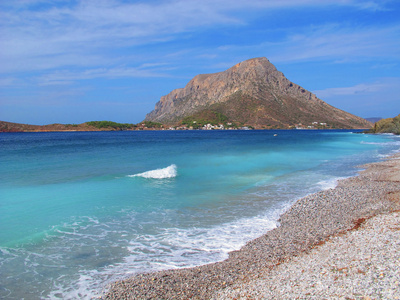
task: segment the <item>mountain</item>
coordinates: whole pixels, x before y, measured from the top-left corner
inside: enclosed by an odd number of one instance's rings
[[[365,118],[366,120],[372,123],[375,123],[383,119],[381,118],[383,117],[368,117],[370,118]]]
[[[153,111],[146,115],[145,120],[167,124],[177,124],[185,118],[204,112],[223,115],[228,121],[258,128],[287,128],[297,126],[306,126],[321,125],[330,128],[371,128],[372,124],[361,118],[331,106],[300,86],[290,81],[266,58],[253,58],[240,63],[223,72],[197,75],[183,88],[174,90],[167,95],[162,97]]]

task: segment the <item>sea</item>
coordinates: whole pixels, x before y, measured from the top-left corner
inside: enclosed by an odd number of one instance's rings
[[[110,283],[138,273],[203,265],[227,259],[229,251],[238,250],[247,242],[280,225],[278,217],[298,199],[311,193],[335,187],[338,180],[356,175],[362,169],[361,164],[379,161],[400,150],[400,136],[363,134],[347,130],[242,130],[216,131],[143,131],[0,133],[0,299],[90,299],[100,297]]]

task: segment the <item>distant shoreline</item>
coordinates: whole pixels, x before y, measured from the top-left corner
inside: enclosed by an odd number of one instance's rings
[[[153,129],[141,129],[119,130],[36,130],[14,131],[0,131],[0,135],[2,133],[51,133],[84,132],[132,132],[155,131],[179,131],[177,132],[190,131],[208,132],[211,131],[219,132],[228,131],[324,131],[347,130],[367,130],[362,128],[357,129],[336,128],[338,129],[243,129],[221,130],[217,129],[211,130],[194,129],[192,130],[186,129],[188,130],[183,130]],[[372,132],[368,134],[373,134]]]
[[[356,229],[369,218],[384,213],[388,213],[400,210],[400,189],[399,185],[400,161],[400,154],[396,154],[387,160],[362,166],[367,168],[357,176],[340,181],[336,188],[323,191],[307,196],[299,200],[285,213],[280,218],[280,226],[264,235],[246,244],[242,249],[230,253],[229,260],[188,269],[168,270],[146,274],[141,274],[113,284],[102,299],[176,299],[231,299],[227,292],[246,297],[247,293],[240,295],[240,287],[245,287],[261,276],[266,276],[277,266],[285,263],[289,263],[291,258],[302,255],[318,245],[324,244],[329,237]]]
[[[215,128],[215,126],[210,126],[210,128],[198,128],[200,129],[189,128],[185,126],[160,124],[146,121],[136,124],[117,123],[110,121],[96,121],[77,124],[59,124],[59,123],[44,125],[36,125],[24,124],[0,121],[0,133],[3,132],[86,132],[109,131],[167,131],[171,130],[184,131],[198,130],[203,131],[217,130],[215,131],[236,130],[353,130],[365,130],[370,128],[309,128],[305,127],[299,128],[295,127],[287,128],[254,128],[250,126],[243,125],[232,128]]]

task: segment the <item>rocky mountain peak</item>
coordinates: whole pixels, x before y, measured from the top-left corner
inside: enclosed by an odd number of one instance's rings
[[[346,113],[330,106],[305,89],[290,81],[265,57],[260,57],[247,60],[239,63],[225,71],[211,74],[200,74],[191,79],[184,88],[176,89],[160,99],[154,110],[147,115],[145,120],[170,124],[177,122],[187,116],[192,115],[203,110],[212,108],[237,120],[233,120],[244,124],[257,125],[277,124],[281,127],[286,127],[312,117],[325,121],[330,118],[350,118],[341,116]],[[370,127],[369,123],[358,117],[357,125],[346,124],[345,127]],[[248,111],[246,119],[238,116],[233,110],[244,110]],[[319,116],[324,111],[328,112],[325,117]]]

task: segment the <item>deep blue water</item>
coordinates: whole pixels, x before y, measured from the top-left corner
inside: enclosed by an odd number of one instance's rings
[[[378,160],[400,149],[400,138],[392,135],[369,135],[340,131],[283,130],[279,131],[166,131],[39,133],[1,133],[0,139],[0,298],[15,299],[30,299],[53,298],[66,299],[89,298],[100,293],[106,283],[137,272],[199,265],[225,259],[228,252],[240,248],[245,242],[258,236],[275,227],[278,216],[298,198],[325,188],[335,187],[336,179],[355,175],[359,170],[356,166]]]

